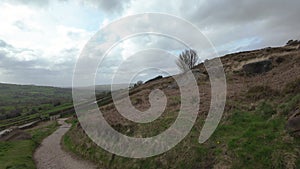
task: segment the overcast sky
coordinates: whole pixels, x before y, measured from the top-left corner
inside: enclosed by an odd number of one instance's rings
[[[1,0],[0,5],[0,82],[9,83],[60,86],[71,86],[74,66],[79,55],[85,45],[94,34],[102,27],[119,18],[130,15],[147,12],[160,12],[182,17],[198,27],[203,34],[213,43],[220,55],[246,50],[283,45],[290,39],[300,39],[300,19],[299,0],[210,0],[176,0],[170,1],[150,0],[54,0]],[[119,45],[105,61],[97,74],[96,84],[110,84],[113,72],[119,69],[126,76],[135,72],[137,67],[142,67],[144,63],[150,66],[155,65],[172,73],[178,72],[174,63],[176,58],[166,54],[156,51],[154,53],[160,55],[159,64],[148,52],[132,53],[132,51],[142,50],[144,46],[166,49],[170,48],[170,53],[181,50],[185,47],[160,37],[148,37],[132,38]],[[152,69],[140,73],[133,80],[145,80],[163,73]],[[120,67],[115,63],[127,61]],[[168,25],[161,25],[168,29],[173,29]],[[209,57],[203,54],[202,58]]]

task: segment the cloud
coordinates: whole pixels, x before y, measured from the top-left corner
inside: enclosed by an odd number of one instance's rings
[[[197,26],[213,43],[216,47],[220,50],[221,54],[225,54],[222,49],[227,48],[226,52],[235,52],[237,49],[242,50],[246,50],[258,48],[266,46],[275,46],[282,45],[289,39],[299,39],[300,35],[299,30],[300,26],[299,22],[300,10],[299,11],[300,1],[294,0],[289,1],[273,0],[263,0],[265,1],[255,0],[252,1],[246,0],[237,1],[233,0],[214,0],[210,1],[200,0],[191,0],[187,2],[182,0],[166,1],[153,0],[153,1],[142,1],[133,1],[125,12],[125,14],[134,14],[142,12],[160,12],[170,14],[184,18]],[[250,38],[252,43],[248,43]],[[228,46],[229,43],[234,46]]]
[[[104,11],[108,14],[113,14],[117,13],[118,14],[122,13],[124,9],[128,6],[131,0],[121,0],[123,1],[117,0],[80,0],[85,4],[92,5],[97,8]]]
[[[78,49],[67,49],[61,52],[61,58],[65,58],[62,60],[54,60],[50,62],[43,57],[41,57],[41,52],[30,49],[22,48],[16,48],[2,40],[0,40],[0,53],[1,81],[5,82],[9,82],[26,84],[30,84],[51,85],[66,86],[70,86],[71,80],[71,76],[74,64],[74,60],[70,59],[70,60],[66,59],[78,52]]]
[[[50,1],[48,0],[3,0],[6,2],[17,4],[22,4],[39,7],[43,7],[48,6],[48,5]]]
[[[19,29],[23,31],[33,31],[33,29],[31,28],[23,22],[19,20],[13,23],[13,25],[17,27]]]
[[[5,0],[0,2],[0,18],[1,22],[0,33],[0,81],[16,83],[24,83],[49,84],[58,86],[65,85],[70,86],[73,66],[81,50],[86,43],[99,28],[120,17],[138,13],[151,12],[161,12],[181,17],[195,25],[210,39],[221,55],[229,53],[266,47],[283,45],[288,39],[300,39],[300,25],[299,21],[300,11],[300,0],[283,1],[279,0],[238,0],[191,0],[187,1],[181,0],[166,1],[156,0],[126,0],[122,1],[116,0],[55,0],[51,1],[29,0]],[[132,38],[120,44],[104,61],[99,70],[105,72],[102,83],[110,83],[111,73],[116,71],[120,63],[125,62],[122,69],[125,74],[129,74],[140,66],[135,65],[152,64],[151,56],[143,53],[144,57],[134,54],[139,50],[151,48],[160,48],[175,54],[186,48],[174,40],[166,38],[150,36],[145,36],[137,38]],[[107,36],[103,36],[101,46],[104,47],[112,45],[108,42],[114,39],[119,40],[119,34],[126,34],[124,27],[134,29],[143,29],[147,24],[147,18],[142,18],[129,26],[124,22],[107,32]],[[153,27],[166,31],[174,32],[183,30],[175,24],[177,23],[162,22],[161,18],[155,18]],[[173,61],[167,59],[162,59],[155,65],[165,68],[174,68]],[[149,71],[142,74],[145,79],[156,76],[159,72]],[[183,31],[186,39],[196,42],[194,35]],[[207,57],[207,53],[203,51],[198,51],[203,58]]]

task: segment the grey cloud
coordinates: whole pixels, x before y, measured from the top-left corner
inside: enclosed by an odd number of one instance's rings
[[[80,0],[85,4],[91,4],[102,10],[103,10],[109,14],[115,14],[113,13],[119,14],[123,12],[123,11],[130,2],[132,0],[121,0],[123,1],[117,0]]]
[[[60,63],[52,65],[49,61],[45,60],[40,57],[37,57],[41,54],[39,52],[29,49],[20,48],[16,48],[2,40],[0,40],[0,62],[1,74],[0,81],[3,81],[11,83],[34,84],[44,85],[65,86],[70,86],[72,81],[72,74],[73,70],[74,62],[71,58],[74,54],[78,52],[78,49],[66,49],[61,52],[62,58],[64,58],[64,61]],[[14,56],[25,52],[31,52],[32,55],[37,55],[36,59],[30,60],[20,60]]]
[[[4,41],[0,39],[0,47],[12,47],[12,46],[8,44]]]
[[[5,0],[6,2],[18,4],[31,5],[38,7],[43,7],[48,6],[48,5],[50,1],[48,0]]]
[[[14,23],[13,25],[17,27],[19,29],[23,31],[32,31],[32,29],[23,22],[19,20],[15,22]]]
[[[300,34],[299,32],[300,26],[299,22],[300,10],[299,11],[300,1],[295,0],[293,1],[271,0],[250,0],[252,1],[244,0],[239,1],[231,0],[214,0],[210,1],[205,1],[204,3],[200,3],[193,8],[191,8],[194,4],[185,4],[186,6],[181,10],[188,9],[195,9],[186,14],[182,11],[183,15],[198,26],[203,30],[210,30],[209,36],[217,46],[221,46],[229,42],[243,40],[254,37],[260,39],[255,43],[245,47],[242,47],[241,50],[246,50],[258,48],[266,46],[273,46],[282,45],[289,39],[295,39],[300,38]]]
[[[121,0],[123,1],[117,0],[76,0],[82,4],[91,5],[109,14],[118,14],[122,13],[126,6],[128,6],[131,0]],[[48,0],[4,0],[4,1],[15,4],[19,4],[37,7],[48,7],[51,2],[52,4],[52,1]],[[61,2],[65,2],[69,1],[71,2],[74,0],[52,0],[54,1]]]
[[[206,25],[214,25],[219,24],[224,25],[239,24],[251,22],[261,20],[267,20],[273,18],[280,18],[287,15],[299,15],[299,9],[300,1],[295,0],[293,1],[271,0],[263,0],[265,1],[257,0],[242,0],[238,1],[232,0],[213,0],[209,1],[205,1],[202,5],[202,3],[191,9],[194,9],[187,17],[199,23],[203,23]],[[185,8],[191,8],[193,4],[185,4],[190,6]]]
[[[126,60],[121,64],[117,73],[115,77],[117,81],[125,83],[128,78],[130,79],[134,78],[132,76],[138,74],[136,73],[141,73],[145,75],[140,75],[137,77],[141,79],[134,79],[137,80],[146,80],[159,74],[164,74],[161,72],[167,72],[167,74],[171,74],[172,75],[176,73],[178,73],[177,67],[175,63],[176,59],[174,56],[166,51],[150,49],[148,50],[141,51],[135,54],[131,57]]]

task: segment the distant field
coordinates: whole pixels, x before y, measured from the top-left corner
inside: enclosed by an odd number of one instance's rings
[[[72,88],[63,88],[51,87],[28,85],[24,85],[6,84],[0,83],[0,130],[12,126],[20,125],[41,119],[47,119],[50,115],[57,114],[64,111],[72,110],[73,106],[72,97]],[[112,87],[109,85],[98,85],[94,88],[97,95],[97,99],[103,98],[108,95],[108,91]],[[124,84],[115,85],[117,89],[125,88],[129,85]],[[81,90],[88,90],[89,87],[83,88]],[[110,100],[111,98],[110,96],[105,99]]]
[[[24,124],[41,119],[41,118],[43,119],[47,118],[52,114],[56,114],[60,112],[61,111],[65,111],[73,108],[73,106],[71,103],[67,103],[62,105],[54,108],[41,113],[39,113],[28,115],[24,115],[13,118],[10,118],[5,120],[1,120],[0,123],[0,129],[8,128],[10,126],[16,126]]]
[[[3,84],[0,83],[0,129],[15,125],[19,125],[23,124],[37,120],[41,118],[46,118],[52,113],[63,110],[72,108],[72,90],[69,88],[42,87],[41,86],[25,85]]]
[[[10,112],[12,112],[17,109],[24,114],[29,113],[33,110],[37,111],[48,110],[63,103],[71,103],[72,99],[72,90],[68,88],[43,87],[40,86],[26,85],[2,84],[0,83],[0,114],[4,114]]]

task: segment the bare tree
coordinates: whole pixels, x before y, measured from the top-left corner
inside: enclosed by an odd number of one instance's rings
[[[178,60],[176,62],[177,65],[182,72],[186,72],[190,70],[195,66],[196,66],[197,62],[198,62],[199,58],[196,51],[192,49],[188,49],[190,50],[186,50],[182,52],[179,56]]]

